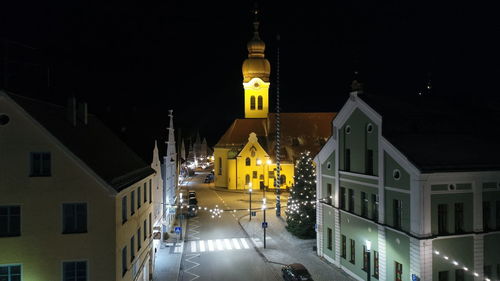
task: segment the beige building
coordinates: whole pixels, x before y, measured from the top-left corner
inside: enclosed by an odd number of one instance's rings
[[[89,281],[126,280],[149,280],[154,262],[152,226],[153,201],[152,182],[155,172],[150,165],[146,164],[94,116],[87,113],[86,104],[76,104],[74,99],[68,102],[67,108],[7,93],[0,91],[0,280],[42,281],[47,280],[85,280]]]

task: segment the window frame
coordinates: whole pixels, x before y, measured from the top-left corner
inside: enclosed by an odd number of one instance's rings
[[[252,95],[250,98],[250,110],[255,110],[256,108],[256,100],[255,96]]]
[[[62,225],[62,229],[61,233],[64,234],[83,234],[88,233],[88,203],[86,202],[72,202],[70,203],[62,203],[61,205],[62,221],[61,227]],[[65,206],[71,206],[69,205],[73,206],[73,228],[69,229],[65,227],[66,225]],[[82,204],[85,208],[85,218],[84,225],[80,230],[79,224],[77,207]]]
[[[402,204],[402,200],[397,199],[393,199],[393,228],[401,230],[402,228],[402,208],[403,208]]]
[[[455,229],[455,233],[463,233],[465,232],[464,225],[464,203],[462,202],[455,202],[454,205],[454,209]]]
[[[21,205],[0,205],[0,208],[5,208],[7,209],[6,222],[7,223],[6,227],[7,231],[5,234],[0,233],[0,237],[16,237],[21,236],[22,230],[22,210]],[[15,232],[11,230],[12,222],[12,220],[17,216],[18,218],[18,232]],[[11,209],[14,208],[18,208],[19,210],[18,215],[12,215],[12,213]]]
[[[121,206],[122,208],[122,226],[126,221],[127,223],[128,217],[128,210],[127,205],[128,200],[127,195],[124,195],[122,198]]]
[[[355,264],[356,255],[355,251],[356,253],[355,241],[354,239],[350,239],[350,258],[349,262],[352,264]]]
[[[29,166],[30,170],[29,173],[29,177],[51,177],[52,175],[52,159],[51,152],[30,152],[29,162]],[[41,158],[37,161],[39,165],[35,165],[35,159],[34,159],[37,154]],[[48,156],[48,160],[48,164],[46,162],[47,160],[44,160],[44,156]],[[48,166],[48,171],[44,171],[47,167]],[[35,167],[35,166],[39,166],[40,167]]]
[[[403,269],[403,264],[399,263],[400,262],[395,261],[395,277],[395,281],[402,281]]]
[[[15,263],[17,264],[0,264],[0,267],[7,267],[8,269],[7,277],[9,281],[13,275],[11,273],[11,267],[19,267],[19,274],[20,280],[23,280],[23,265],[19,263]]]
[[[346,247],[347,237],[345,235],[341,235],[341,257],[344,259],[348,258],[347,257],[347,251]]]
[[[438,204],[437,212],[437,217],[438,229],[437,231],[439,235],[445,235],[449,233],[448,230],[448,204]]]
[[[333,248],[333,232],[331,228],[327,227],[327,249],[331,251]]]
[[[76,269],[77,263],[84,263],[85,265],[85,279],[86,281],[89,280],[89,264],[88,260],[72,260],[70,261],[62,261],[61,264],[62,267],[61,272],[62,276],[61,280],[63,281],[67,280],[65,278],[65,264],[73,263],[75,267],[74,269],[75,273],[74,280],[78,280],[78,274],[77,276],[78,270]]]
[[[263,98],[260,94],[257,99],[257,110],[263,110]]]

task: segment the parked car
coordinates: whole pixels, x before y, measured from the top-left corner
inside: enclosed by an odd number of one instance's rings
[[[284,280],[293,281],[313,281],[313,280],[310,274],[305,267],[305,266],[299,263],[294,263],[292,264],[286,265],[281,268]]]

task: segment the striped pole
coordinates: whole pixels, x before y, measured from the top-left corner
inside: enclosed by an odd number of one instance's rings
[[[279,57],[280,59],[279,46],[280,36],[278,33],[277,38],[277,73],[276,108],[276,150],[275,148],[276,154],[276,178],[275,182],[276,198],[276,216],[279,217],[281,216],[280,191],[281,186],[280,169],[280,115],[279,92],[280,86],[279,82],[280,68]]]

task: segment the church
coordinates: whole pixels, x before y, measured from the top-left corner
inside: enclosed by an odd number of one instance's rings
[[[265,57],[265,44],[259,35],[259,22],[255,19],[253,38],[247,43],[248,57],[242,64],[244,96],[244,118],[235,119],[214,147],[214,162],[215,186],[231,189],[249,189],[276,188],[275,184],[277,164],[276,151],[277,137],[276,126],[278,114],[269,112],[269,96],[271,65]],[[295,161],[302,152],[309,151],[315,156],[331,135],[332,129],[332,123],[335,113],[320,113],[279,113],[280,147],[280,178],[278,182],[281,189],[288,189],[294,185],[294,172]]]

